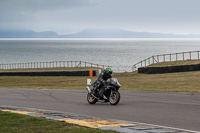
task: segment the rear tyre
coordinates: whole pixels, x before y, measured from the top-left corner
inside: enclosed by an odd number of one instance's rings
[[[115,92],[116,91],[113,91],[113,95],[110,95],[109,97],[109,101],[111,105],[117,105],[119,103],[120,99],[120,95],[119,91]]]
[[[97,99],[93,97],[88,93],[87,96],[87,100],[89,104],[95,104],[97,101]]]

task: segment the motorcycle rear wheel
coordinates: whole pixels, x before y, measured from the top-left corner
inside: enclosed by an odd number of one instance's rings
[[[113,95],[110,95],[109,97],[109,101],[111,105],[117,105],[119,103],[120,99],[120,95],[119,91],[115,92],[114,90]]]
[[[88,93],[87,96],[87,100],[89,104],[95,104],[97,101],[97,99],[93,97]]]

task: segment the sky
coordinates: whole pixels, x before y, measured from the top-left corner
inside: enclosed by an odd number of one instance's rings
[[[0,30],[5,29],[24,29],[33,30],[38,32],[45,31],[54,31],[60,34],[69,34],[78,32],[85,29],[122,29],[130,31],[147,32],[171,33],[178,34],[200,34],[200,0],[0,0]]]

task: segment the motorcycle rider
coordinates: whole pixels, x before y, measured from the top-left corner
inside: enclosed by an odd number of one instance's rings
[[[99,89],[97,88],[102,89],[102,87],[106,82],[109,78],[112,78],[112,69],[110,68],[106,68],[99,76],[97,80],[95,81],[97,82],[94,82],[95,85],[93,94],[96,95],[96,90]]]

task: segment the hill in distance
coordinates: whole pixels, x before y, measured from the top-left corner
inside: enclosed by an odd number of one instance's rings
[[[0,30],[0,38],[200,38],[200,35],[195,35],[191,34],[187,35],[169,34],[159,33],[143,32],[139,32],[129,31],[118,29],[87,29],[74,34],[72,34],[60,35],[55,32],[51,31],[40,32],[36,32],[31,30]]]
[[[36,32],[31,30],[0,30],[0,38],[56,38],[60,36],[55,32],[51,31],[40,32]]]

